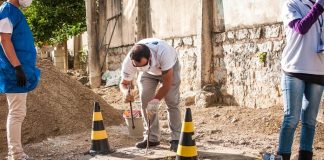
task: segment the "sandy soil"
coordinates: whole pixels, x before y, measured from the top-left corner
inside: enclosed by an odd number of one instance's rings
[[[27,100],[27,116],[23,124],[22,139],[24,144],[39,142],[53,136],[65,135],[87,131],[91,129],[93,105],[94,101],[99,101],[105,120],[106,126],[119,125],[122,121],[121,111],[115,109],[109,105],[99,96],[77,81],[64,74],[59,72],[49,61],[41,61],[39,65],[42,71],[42,77],[38,88],[29,94]],[[5,95],[0,95],[0,154],[7,152],[6,135],[6,120],[8,109]]]

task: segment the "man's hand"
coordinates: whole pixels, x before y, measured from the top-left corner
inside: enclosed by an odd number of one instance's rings
[[[154,99],[150,101],[147,106],[147,113],[149,117],[150,117],[158,112],[159,107],[160,103],[160,100],[156,99]]]
[[[17,81],[17,85],[21,87],[25,86],[26,84],[26,77],[24,72],[21,66],[21,65],[17,66],[16,65],[15,69]]]
[[[120,85],[120,89],[123,94],[123,100],[125,103],[132,102],[135,100],[134,95],[135,97],[135,93],[132,91],[131,90],[131,83],[127,81],[122,81],[122,83]]]
[[[135,100],[134,95],[133,95],[130,93],[125,93],[127,94],[123,96],[125,97],[123,97],[124,99],[125,104],[126,103],[133,102]]]

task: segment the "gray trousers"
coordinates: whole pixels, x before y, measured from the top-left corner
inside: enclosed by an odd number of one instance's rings
[[[181,81],[180,78],[180,66],[178,61],[173,68],[173,73],[172,86],[164,98],[167,106],[168,118],[168,124],[171,131],[171,140],[179,140],[181,129],[181,115],[179,107],[180,101],[180,94],[179,89]],[[139,77],[138,85],[140,94],[141,102],[142,115],[144,115],[144,126],[145,130],[143,134],[145,139],[147,139],[148,133],[148,119],[145,111],[147,106],[148,102],[154,98],[157,88],[158,84],[163,82],[162,76],[157,76],[149,74],[145,72]],[[153,142],[160,141],[160,129],[159,125],[158,114],[156,114],[151,117],[150,135],[149,139]]]

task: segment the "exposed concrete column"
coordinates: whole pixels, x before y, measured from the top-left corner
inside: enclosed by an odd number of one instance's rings
[[[213,0],[213,5],[212,3],[213,7],[213,32],[219,33],[224,32],[225,32],[225,26],[224,17],[223,0]]]
[[[80,53],[82,50],[82,42],[81,35],[76,35],[78,36],[74,36],[73,39],[73,47],[74,57],[74,61],[73,68],[76,69],[80,69]]]
[[[98,30],[97,23],[97,13],[96,8],[97,10],[97,5],[96,1],[88,0],[84,2],[86,2],[86,8],[87,24],[88,44],[88,55],[89,75],[89,79],[91,88],[95,88],[100,87],[101,83],[101,75],[100,60],[98,46],[98,35],[97,28]]]
[[[199,107],[207,107],[216,102],[218,94],[217,85],[218,81],[215,81],[215,66],[215,59],[218,59],[223,56],[223,51],[222,47],[218,47],[214,48],[213,39],[213,32],[225,32],[224,22],[223,9],[222,4],[222,0],[198,0],[199,7],[198,11],[197,28],[197,37],[198,41],[197,46],[198,50],[197,61],[197,86],[194,87],[199,89],[195,96],[195,105]]]
[[[220,63],[215,64],[214,68],[216,75],[214,75],[216,78],[217,79],[215,83],[218,85],[222,85],[225,83],[219,79],[224,79],[224,77],[219,77],[225,75],[221,73],[227,72],[226,71],[226,68],[221,65],[221,64],[224,60],[223,46],[222,42],[217,42],[214,42],[213,47],[214,56],[214,60],[219,62]],[[221,33],[225,32],[224,12],[222,0],[213,0],[213,30],[213,34]],[[219,89],[222,86],[218,86]]]
[[[67,44],[65,41],[64,43],[58,44],[54,49],[54,66],[55,66],[61,71],[65,73],[66,72],[68,67],[66,66],[68,66],[67,61],[68,63],[67,56]]]
[[[107,38],[105,34],[106,30],[106,26],[108,22],[107,21],[107,14],[106,9],[107,11],[107,0],[99,0],[99,3],[98,8],[99,6],[98,13],[99,17],[98,22],[98,30],[99,36],[98,34],[99,42],[98,48],[99,47],[100,67],[104,65],[105,65],[105,61],[106,48]],[[103,67],[105,68],[101,68],[104,70],[108,69],[107,67]]]
[[[152,29],[150,7],[150,0],[137,0],[137,18],[135,32],[136,30],[136,41],[138,41],[145,38],[152,37]]]
[[[212,40],[213,12],[212,14],[213,9],[213,5],[214,5],[212,0],[197,0],[199,1],[198,12],[197,29],[198,49],[200,50],[200,54],[197,55],[197,60],[198,66],[197,70],[198,88],[203,88],[206,84],[210,84],[210,78],[212,73],[211,69],[212,63],[212,57],[213,53]]]

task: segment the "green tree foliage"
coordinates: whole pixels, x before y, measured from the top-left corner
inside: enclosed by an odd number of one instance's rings
[[[69,37],[74,36],[83,32],[86,31],[86,13],[85,4],[84,0],[33,0],[33,4],[24,11],[28,22],[34,35],[36,44],[40,46],[47,44],[57,44],[66,41]]]

